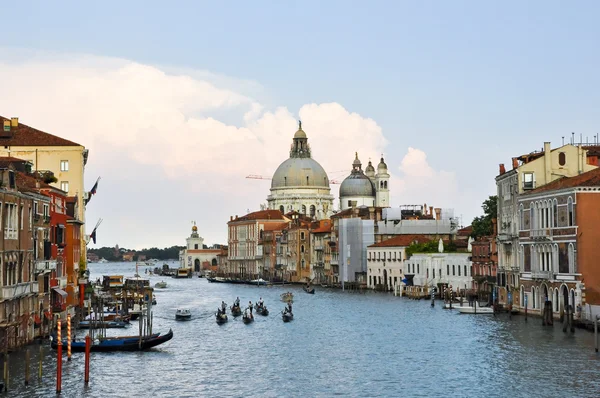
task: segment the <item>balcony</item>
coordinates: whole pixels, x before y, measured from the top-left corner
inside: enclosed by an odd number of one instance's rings
[[[540,279],[549,280],[554,279],[554,276],[552,271],[532,271],[531,274],[532,279]]]
[[[315,246],[315,251],[323,251],[323,246],[321,245]]]
[[[28,294],[33,293],[36,289],[33,288],[34,283],[37,285],[38,284],[34,282],[25,282],[27,283],[22,283],[1,287],[0,291],[2,295],[0,298],[3,300],[8,300],[15,299]]]
[[[530,236],[532,239],[541,240],[546,240],[551,241],[553,236],[552,229],[546,228],[542,228],[544,229],[534,229],[530,230]]]
[[[324,262],[318,262],[313,265],[313,269],[323,269],[324,267]]]
[[[57,266],[57,261],[55,260],[43,260],[41,261],[37,261],[36,264],[36,269],[35,267],[36,272],[40,272],[56,270]]]

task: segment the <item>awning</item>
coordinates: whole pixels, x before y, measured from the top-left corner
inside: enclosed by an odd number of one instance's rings
[[[60,228],[65,228],[65,225],[63,224],[58,224],[56,225]]]
[[[57,287],[53,287],[52,289],[57,293],[63,297],[65,297],[69,294],[63,290]]]

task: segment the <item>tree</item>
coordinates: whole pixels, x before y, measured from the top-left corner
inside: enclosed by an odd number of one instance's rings
[[[474,218],[471,225],[473,229],[471,236],[475,239],[485,236],[489,236],[493,234],[493,225],[492,220],[497,217],[497,196],[493,195],[495,196],[491,196],[483,202],[482,207],[484,215]]]

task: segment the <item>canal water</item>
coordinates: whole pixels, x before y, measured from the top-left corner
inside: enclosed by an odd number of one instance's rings
[[[152,285],[164,279],[169,288],[156,291],[157,304],[154,308],[154,332],[167,332],[171,327],[175,335],[172,340],[148,352],[118,353],[92,353],[90,385],[84,386],[84,362],[82,353],[73,353],[72,361],[63,363],[63,397],[297,397],[317,396],[380,397],[600,397],[600,357],[594,351],[593,334],[579,329],[573,334],[564,334],[560,325],[541,327],[541,319],[518,316],[460,315],[455,311],[443,310],[438,301],[433,309],[428,301],[416,301],[379,293],[359,294],[317,287],[316,295],[305,294],[300,287],[264,287],[208,283],[205,278],[176,279],[151,276]],[[30,386],[24,386],[24,350],[11,354],[9,397],[50,397],[55,394],[56,355],[45,342],[42,381],[37,378],[38,346],[31,346],[32,368]],[[214,314],[222,299],[231,306],[237,295],[243,304],[263,298],[271,313],[268,317],[257,316],[250,326],[229,316],[229,322],[223,325],[215,324]],[[129,263],[90,264],[91,279],[106,274],[134,275],[136,265]],[[289,290],[295,295],[293,322],[283,323],[279,314],[285,305],[279,300],[280,294]],[[190,307],[193,318],[187,322],[175,322],[175,310],[179,307]],[[134,322],[126,334],[137,334],[138,328]]]

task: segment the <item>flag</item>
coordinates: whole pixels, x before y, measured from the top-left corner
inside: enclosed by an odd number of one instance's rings
[[[91,199],[94,194],[96,194],[97,189],[100,178],[99,176],[95,183],[91,190],[91,191],[88,192],[88,196],[86,200],[84,205],[87,205]]]
[[[96,243],[96,229],[94,229],[90,235],[90,239],[94,240],[93,241],[95,245]]]

